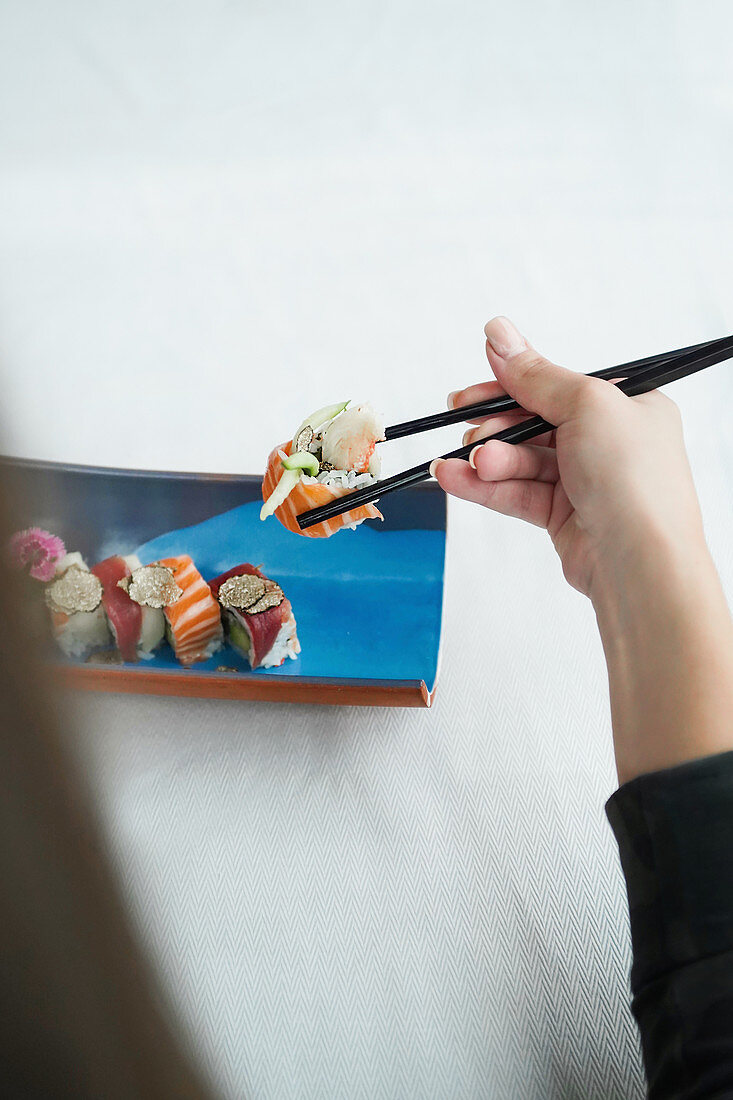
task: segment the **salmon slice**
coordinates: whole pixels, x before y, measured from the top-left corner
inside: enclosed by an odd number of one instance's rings
[[[383,519],[382,513],[372,504],[358,507],[303,530],[299,526],[297,516],[306,511],[347,495],[354,490],[329,488],[321,483],[305,484],[301,478],[284,502],[276,509],[274,514],[287,529],[297,534],[318,538],[328,537],[347,526],[360,523],[367,519]],[[283,472],[279,451],[289,455],[292,447],[292,441],[274,449],[269,456],[262,487],[263,500],[267,500],[276,487]]]
[[[55,634],[59,634],[66,626],[70,620],[70,616],[62,612],[50,611],[50,616],[53,628]]]
[[[163,609],[169,625],[176,657],[184,665],[205,660],[221,647],[223,640],[223,631],[218,601],[214,599],[210,589],[187,554],[160,560],[159,564],[172,570],[176,584],[183,590],[183,595],[173,604]]]

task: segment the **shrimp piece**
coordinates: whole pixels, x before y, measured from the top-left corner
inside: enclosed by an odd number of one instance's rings
[[[352,470],[358,473],[368,472],[374,454],[376,443],[385,440],[385,432],[384,425],[370,404],[366,403],[348,409],[335,418],[323,434],[322,454],[323,460],[338,470]]]

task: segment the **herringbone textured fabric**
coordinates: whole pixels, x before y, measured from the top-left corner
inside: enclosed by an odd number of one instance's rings
[[[134,916],[200,1056],[227,1098],[335,1100],[620,1100],[644,1095],[637,1037],[628,1006],[629,943],[625,891],[603,803],[615,787],[605,667],[591,606],[566,585],[546,534],[453,500],[450,507],[443,661],[432,711],[322,708],[120,697],[79,699],[80,736],[75,740],[95,790]],[[727,593],[733,592],[732,445],[709,434],[717,406],[733,396],[733,373],[679,393],[709,538]]]
[[[637,1040],[627,1003],[628,939],[624,891],[613,839],[603,814],[603,801],[614,787],[604,667],[590,607],[566,587],[543,534],[460,505],[452,508],[443,666],[433,712],[289,707],[138,699],[86,698],[80,706],[90,731],[81,740],[137,921],[203,1059],[228,1098],[501,1098],[610,1100],[643,1095]],[[512,560],[512,576],[525,578],[521,615],[511,613],[512,595],[499,578]],[[468,551],[478,543],[486,549],[484,562]]]

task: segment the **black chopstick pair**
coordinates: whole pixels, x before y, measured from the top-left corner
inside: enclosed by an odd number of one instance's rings
[[[615,385],[628,396],[636,396],[698,372],[710,366],[733,357],[733,336],[698,344],[593,372],[590,376],[608,379],[621,378]],[[428,479],[431,462],[425,462],[401,473],[345,495],[317,508],[302,512],[297,518],[302,531],[349,510],[374,502],[387,494]],[[521,408],[508,394],[496,398],[395,425],[385,430],[385,437],[389,440],[447,425]],[[443,459],[454,458],[467,459],[476,445],[495,438],[510,443],[520,443],[553,430],[554,426],[539,416],[534,416],[482,440],[465,445],[439,456]]]
[[[501,412],[505,412],[520,409],[519,404],[507,395],[503,394],[498,397],[441,412],[391,426],[385,429],[385,440],[387,441]],[[682,356],[711,346],[721,341],[713,340],[645,358],[591,372],[589,376],[605,379],[622,378],[646,368],[667,363],[678,359]]]

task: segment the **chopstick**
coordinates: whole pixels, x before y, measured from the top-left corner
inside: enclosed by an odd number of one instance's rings
[[[652,357],[657,362],[638,361],[635,372],[622,380],[614,383],[620,391],[629,396],[636,396],[698,372],[708,367],[733,357],[733,336],[680,350],[680,354]],[[299,527],[303,530],[353,509],[376,501],[392,492],[429,479],[430,462],[425,462],[382,481],[347,494],[319,507],[305,511],[297,516]],[[444,459],[456,458],[467,459],[474,447],[491,439],[497,439],[514,444],[523,442],[553,430],[555,426],[538,415],[494,434],[486,439],[462,446],[440,456]],[[608,368],[611,378],[619,368]]]
[[[392,425],[385,429],[385,440],[388,441],[493,414],[520,409],[519,404],[506,394],[498,397],[448,410]],[[711,340],[672,351],[591,372],[589,376],[607,379],[626,377],[648,367],[676,360],[685,355],[716,344],[718,340]]]

